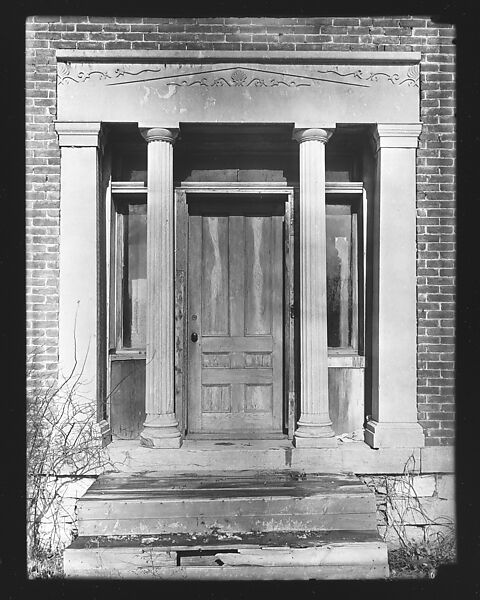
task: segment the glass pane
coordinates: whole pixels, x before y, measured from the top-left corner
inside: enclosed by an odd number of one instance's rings
[[[129,348],[144,348],[146,344],[146,331],[147,279],[146,269],[147,213],[146,204],[129,204],[124,219],[124,232],[123,315],[123,346]]]
[[[327,235],[327,326],[328,346],[335,348],[347,348],[352,346],[353,296],[352,265],[352,251],[355,252],[352,241],[352,214],[351,207],[347,205],[327,205],[326,229]]]
[[[142,182],[146,185],[147,171],[147,165],[146,144],[142,144],[129,149],[120,148],[114,154],[112,176],[114,181]]]
[[[326,163],[325,167],[326,171],[326,181],[347,182],[352,180],[353,164],[352,157],[348,155],[331,155],[327,152],[326,159]]]

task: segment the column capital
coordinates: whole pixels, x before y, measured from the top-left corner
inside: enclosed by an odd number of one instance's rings
[[[380,148],[417,148],[420,134],[422,130],[422,123],[391,123],[387,124],[377,123],[373,130],[372,135],[376,153]]]
[[[53,124],[58,135],[59,143],[60,147],[101,147],[103,142],[102,122],[71,122],[57,121]]]
[[[328,128],[324,129],[320,128],[295,128],[292,136],[294,140],[300,143],[307,141],[319,141],[326,144],[334,132],[334,128]]]
[[[177,128],[146,127],[143,127],[139,125],[139,127],[141,134],[145,139],[148,143],[154,141],[163,141],[171,143],[173,145],[179,133],[179,129]]]

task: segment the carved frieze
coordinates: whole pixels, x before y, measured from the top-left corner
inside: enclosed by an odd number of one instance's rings
[[[383,71],[376,72],[366,71],[361,69],[349,70],[344,72],[338,68],[328,70],[318,71],[322,73],[331,73],[343,77],[351,77],[365,81],[376,82],[383,80],[387,81],[392,84],[396,84],[401,85],[406,84],[410,86],[419,87],[419,65],[412,65],[407,71],[406,76],[403,76],[396,72],[392,73],[382,72]]]
[[[119,57],[116,63],[86,57],[83,61],[68,57],[58,59],[58,118],[65,121],[120,122],[135,122],[155,126],[178,128],[180,122],[272,122],[296,123],[296,127],[312,128],[321,123],[326,127],[338,122],[361,123],[417,122],[419,106],[419,64],[404,57],[403,62],[391,56],[391,62],[383,57],[365,57],[365,63],[353,56],[351,65],[345,58],[328,62],[296,62],[294,55],[287,63],[285,56],[279,63],[263,60],[238,62],[231,57],[224,60],[200,62],[198,57],[190,62],[169,61],[163,62],[139,62]]]
[[[336,66],[320,69],[316,67],[294,73],[276,69],[272,68],[267,69],[259,67],[241,66],[214,68],[200,70],[193,67],[190,72],[168,72],[165,66],[87,64],[58,62],[58,85],[69,85],[83,83],[89,81],[105,81],[105,85],[126,85],[135,83],[156,81],[168,86],[181,87],[222,87],[261,88],[284,87],[294,88],[315,86],[326,82],[357,87],[369,87],[374,84],[383,83],[400,86],[405,85],[419,87],[419,65],[413,65],[401,72],[393,67],[381,71]]]

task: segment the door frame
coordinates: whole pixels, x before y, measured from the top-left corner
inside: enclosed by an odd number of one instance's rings
[[[284,225],[283,248],[284,263],[283,267],[284,283],[283,296],[284,300],[283,357],[283,401],[282,405],[284,430],[289,439],[293,439],[295,419],[295,380],[294,355],[294,188],[280,182],[255,183],[245,182],[184,182],[175,189],[175,370],[175,411],[182,437],[186,437],[188,402],[188,346],[187,331],[188,295],[188,215],[187,196],[197,194],[266,194],[286,195]]]

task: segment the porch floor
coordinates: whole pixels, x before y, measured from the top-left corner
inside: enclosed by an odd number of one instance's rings
[[[150,471],[184,472],[194,470],[200,472],[210,471],[256,469],[282,470],[289,469],[310,473],[371,473],[402,472],[406,463],[412,458],[419,467],[421,460],[421,449],[417,447],[400,447],[372,449],[363,440],[355,440],[346,437],[337,439],[336,446],[327,448],[295,448],[290,439],[246,440],[221,440],[185,439],[182,446],[177,449],[152,449],[141,446],[139,440],[115,440],[108,447],[111,465],[107,470],[125,473],[134,473]]]

